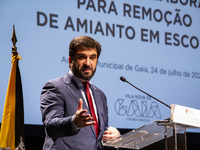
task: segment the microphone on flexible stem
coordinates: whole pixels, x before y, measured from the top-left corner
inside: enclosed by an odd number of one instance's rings
[[[138,88],[129,82],[122,76],[120,77],[121,81],[129,83],[129,84],[138,90],[144,93],[154,99],[166,106],[170,108],[171,110],[171,107],[163,102],[154,97],[147,93]]]

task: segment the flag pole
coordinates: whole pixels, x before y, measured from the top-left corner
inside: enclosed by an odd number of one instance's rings
[[[17,43],[17,38],[15,32],[15,25],[13,25],[13,31],[11,39],[12,43],[13,43],[12,52],[17,52],[16,41]]]
[[[8,84],[6,96],[4,105],[4,109],[2,118],[0,134],[0,150],[8,150],[6,149],[12,150],[16,150],[20,149],[21,150],[25,150],[24,139],[24,116],[23,101],[23,97],[21,80],[20,69],[19,71],[18,60],[22,58],[18,55],[16,44],[17,40],[15,32],[15,27],[13,24],[13,31],[11,39],[12,43],[13,41],[12,54],[12,65]]]

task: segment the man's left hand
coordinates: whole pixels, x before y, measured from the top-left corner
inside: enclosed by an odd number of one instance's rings
[[[109,127],[104,133],[102,140],[107,141],[111,140],[120,136],[120,132],[115,128],[113,127]]]

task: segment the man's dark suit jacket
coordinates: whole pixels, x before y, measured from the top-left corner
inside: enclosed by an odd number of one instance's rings
[[[65,76],[52,80],[46,83],[42,90],[41,99],[41,106],[42,120],[45,127],[46,136],[44,145],[42,150],[104,150],[101,143],[101,139],[104,132],[108,127],[108,115],[107,100],[105,94],[99,89],[92,84],[91,88],[94,98],[96,104],[100,131],[98,138],[96,136],[95,130],[93,126],[82,128],[76,132],[72,130],[71,118],[75,113],[77,109],[80,97],[83,101],[83,109],[89,110],[86,105],[83,97],[78,86],[73,78],[70,77],[69,72]]]

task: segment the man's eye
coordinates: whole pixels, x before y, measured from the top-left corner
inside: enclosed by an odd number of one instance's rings
[[[96,56],[94,56],[89,59],[93,60],[96,59]]]
[[[84,56],[80,56],[79,59],[84,59],[85,57]]]

